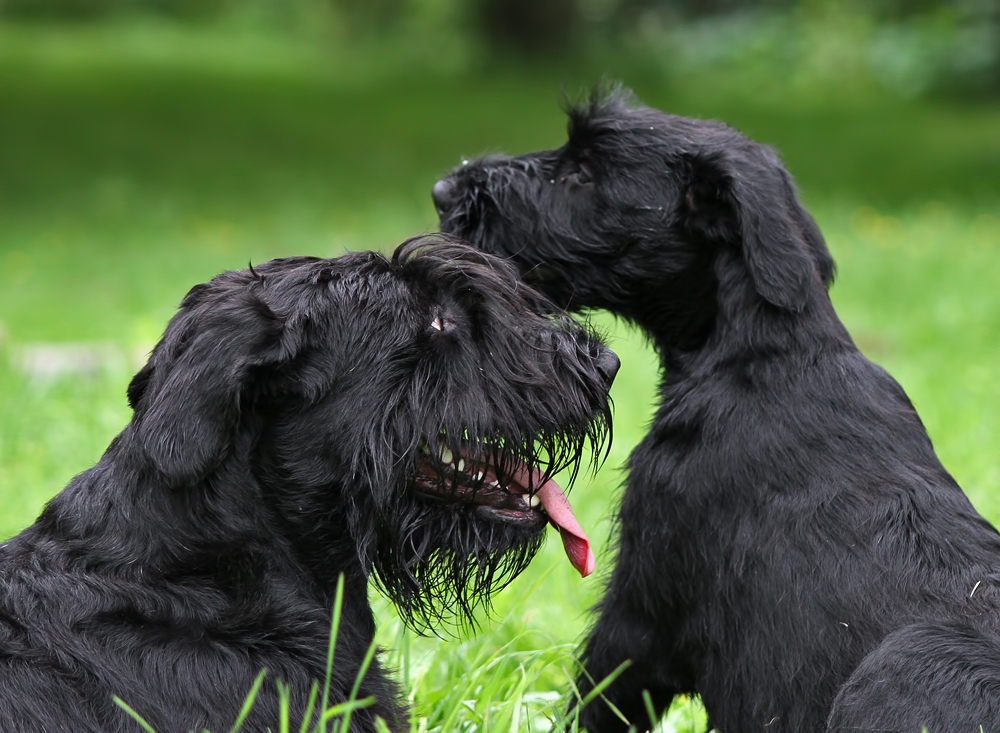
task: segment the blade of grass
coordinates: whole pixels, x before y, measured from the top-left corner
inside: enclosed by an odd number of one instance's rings
[[[250,712],[255,702],[262,684],[267,674],[267,670],[265,667],[257,676],[249,692],[246,697],[236,720],[230,730],[230,733],[237,733],[242,726]]]
[[[642,696],[644,704],[650,723],[651,729],[655,729],[658,723],[658,716],[656,715],[654,706],[649,691],[644,689],[642,692]]]
[[[342,715],[348,720],[351,714],[356,710],[371,707],[376,701],[374,695],[357,700],[350,700],[333,705],[324,712],[322,716],[322,721],[326,723]]]
[[[305,711],[299,729],[299,733],[307,733],[318,696],[318,686],[316,682],[313,682],[310,688],[310,691]]]
[[[151,726],[134,710],[118,696],[113,696],[114,702],[120,707],[141,726],[146,733],[156,733],[155,729]]]
[[[327,707],[336,647],[336,642],[341,618],[344,590],[345,576],[341,573],[338,577],[332,614],[328,645],[324,684],[320,711],[326,711]],[[326,733],[326,727],[325,722],[321,722],[320,733]]]
[[[627,660],[623,662],[613,671],[598,683],[594,687],[582,700],[580,706],[582,707],[588,704],[601,694],[623,673],[625,669],[631,665],[631,660]]]
[[[601,696],[604,702],[620,720],[621,720],[629,726],[630,722],[624,714],[609,700],[603,696],[603,691],[621,675],[627,667],[631,665],[631,660],[626,660],[600,682],[584,697],[579,706],[580,708],[584,707],[599,696]]]
[[[290,686],[278,679],[276,683],[278,697],[279,713],[279,733],[290,733]]]
[[[356,698],[362,683],[377,650],[377,645],[374,638],[370,644],[356,677],[349,696],[348,701],[352,701]],[[348,733],[353,709],[350,709],[345,716],[340,727],[340,733]]]

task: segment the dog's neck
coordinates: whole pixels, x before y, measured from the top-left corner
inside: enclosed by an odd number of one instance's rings
[[[855,349],[853,342],[834,310],[826,290],[818,276],[801,309],[796,311],[779,307],[766,301],[757,290],[740,262],[727,262],[725,266],[717,266],[699,273],[685,273],[680,277],[666,276],[658,287],[641,300],[640,310],[629,318],[644,329],[660,356],[666,385],[681,380],[692,370],[701,371],[716,363],[750,362],[760,359],[774,359],[786,355],[799,357],[828,349]],[[720,253],[718,257],[734,256],[727,253]]]
[[[677,269],[671,264],[644,263],[621,291],[605,295],[594,303],[597,307],[604,308],[623,317],[643,330],[660,357],[665,367],[669,367],[676,358],[699,350],[709,338],[716,323],[718,307],[717,294],[718,284],[711,257],[705,256],[690,261],[683,269]],[[649,268],[657,268],[665,274],[658,278],[649,278]]]
[[[213,617],[232,617],[232,608],[247,604],[251,598],[280,599],[284,607],[269,610],[274,615],[296,614],[294,609],[312,609],[310,623],[329,617],[338,575],[345,575],[345,613],[364,620],[374,633],[374,623],[367,602],[367,576],[356,555],[341,557],[323,551],[323,543],[310,540],[307,527],[279,515],[276,497],[283,492],[250,469],[246,453],[252,450],[252,438],[236,442],[230,449],[232,455],[196,484],[166,489],[151,467],[137,470],[135,462],[121,459],[136,449],[129,445],[134,436],[127,426],[95,467],[79,476],[46,507],[33,528],[23,535],[33,544],[35,553],[48,546],[79,547],[78,556],[54,555],[48,561],[69,567],[78,564],[88,572],[108,576],[108,588],[154,584],[162,590],[174,583],[187,587],[194,583],[206,589],[205,607],[196,609],[174,608],[171,613],[192,616],[185,623],[214,623]],[[321,522],[332,531],[346,531],[346,525],[338,530],[335,516],[303,518],[312,524]],[[208,523],[214,528],[208,536],[200,528]],[[240,487],[238,492],[225,493],[226,487]],[[49,544],[49,537],[59,537],[58,545]],[[294,587],[298,597],[287,595]]]

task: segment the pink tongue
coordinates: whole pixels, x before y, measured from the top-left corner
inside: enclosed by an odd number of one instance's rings
[[[572,564],[584,578],[595,570],[595,559],[588,537],[579,524],[563,491],[553,480],[546,480],[536,491],[552,525],[559,530],[566,554]],[[523,468],[516,471],[516,478],[522,486],[537,485],[542,475],[536,470]]]

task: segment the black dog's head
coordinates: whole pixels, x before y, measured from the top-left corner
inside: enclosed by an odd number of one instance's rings
[[[833,263],[817,227],[798,202],[791,179],[772,150],[719,123],[678,117],[635,104],[629,94],[617,89],[569,109],[569,141],[560,148],[514,157],[489,157],[465,163],[435,185],[433,195],[443,230],[460,235],[484,250],[514,259],[525,277],[562,307],[605,307],[656,331],[670,331],[674,339],[696,338],[705,325],[688,314],[710,315],[717,285],[735,268],[752,286],[756,297],[778,308],[794,312],[803,309],[811,291],[832,281]]]
[[[541,297],[521,282],[509,264],[442,236],[405,242],[389,260],[375,253],[351,253],[335,259],[299,258],[275,260],[244,271],[227,272],[190,291],[147,364],[130,384],[129,399],[136,412],[129,435],[150,465],[176,491],[218,492],[220,487],[245,486],[246,494],[234,500],[252,504],[322,583],[342,572],[366,575],[373,567],[380,583],[408,619],[421,626],[455,610],[466,613],[523,569],[539,546],[546,521],[559,527],[575,565],[585,572],[588,548],[560,490],[547,478],[558,470],[578,468],[588,442],[598,452],[609,434],[608,391],[619,361],[594,335],[569,319],[547,316]]]

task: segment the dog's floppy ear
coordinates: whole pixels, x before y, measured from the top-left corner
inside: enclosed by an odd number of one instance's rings
[[[736,240],[757,293],[770,304],[798,312],[805,306],[809,290],[818,278],[826,284],[833,278],[833,263],[819,230],[797,199],[793,182],[771,148],[741,139],[740,143],[686,156],[685,163],[688,178],[681,205],[687,225],[711,239],[730,238]]]
[[[219,293],[211,285],[192,288],[146,365],[135,375],[128,389],[129,400],[135,410],[133,422],[136,438],[146,455],[174,487],[202,479],[225,455],[239,422],[242,396],[255,370],[281,359],[282,321],[247,288]]]
[[[142,367],[133,377],[128,386],[127,391],[127,398],[130,407],[135,410],[144,396],[147,388],[152,378],[153,372],[152,359],[147,364]]]

